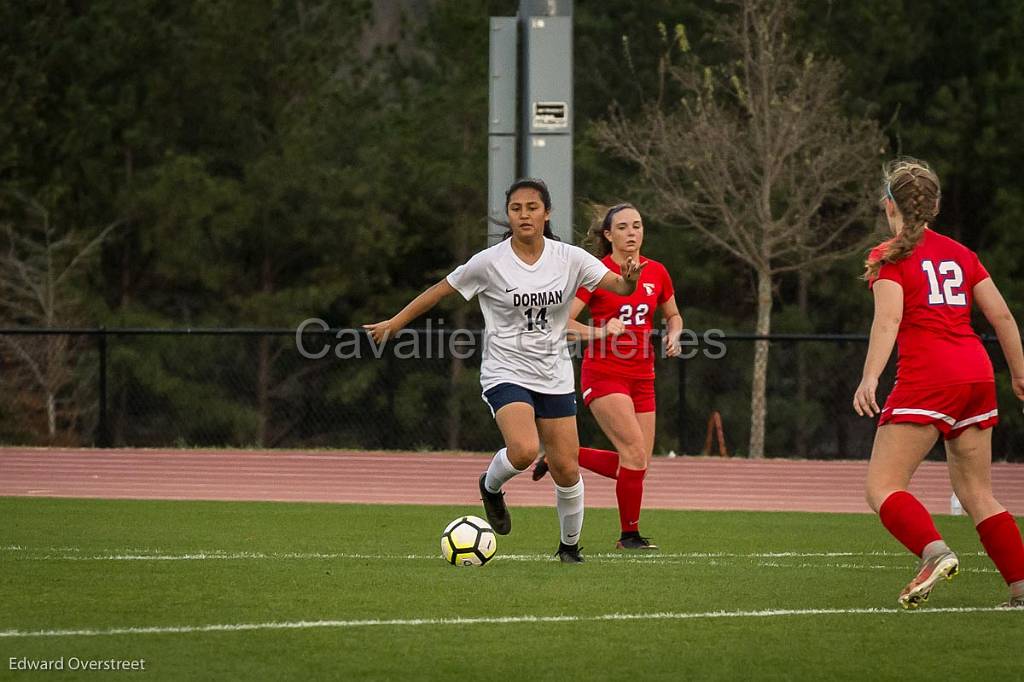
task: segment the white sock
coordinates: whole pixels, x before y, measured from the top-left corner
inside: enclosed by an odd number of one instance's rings
[[[930,542],[923,550],[921,557],[925,560],[929,559],[939,554],[951,551],[947,544],[942,539]]]
[[[584,483],[581,475],[576,484],[566,487],[555,485],[556,497],[556,506],[559,518],[561,534],[561,542],[568,545],[578,544],[583,524],[584,512]]]
[[[492,493],[497,493],[506,482],[515,476],[526,470],[518,470],[512,465],[507,456],[507,448],[502,448],[496,452],[489,465],[486,473],[485,484],[485,488]]]
[[[1009,585],[1010,590],[1013,597],[1024,596],[1024,580],[1020,580],[1022,581],[1017,581]]]

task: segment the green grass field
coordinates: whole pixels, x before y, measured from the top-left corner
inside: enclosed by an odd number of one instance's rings
[[[927,606],[913,613],[897,610],[894,599],[916,564],[870,515],[646,511],[643,529],[663,547],[660,555],[616,555],[610,548],[618,532],[615,510],[588,510],[583,543],[587,564],[568,567],[549,559],[558,541],[554,509],[513,508],[514,534],[499,538],[497,558],[483,568],[457,568],[443,563],[438,554],[438,534],[452,517],[479,511],[462,507],[368,506],[305,504],[76,500],[1,498],[0,543],[0,679],[52,677],[54,673],[10,671],[11,659],[145,659],[145,672],[63,672],[62,679],[141,675],[148,679],[489,679],[493,678],[546,679],[1024,679],[1019,648],[1024,612],[988,610],[1004,598],[1005,585],[984,555],[968,518],[939,517],[940,529],[962,557],[962,573],[952,583],[939,585]]]

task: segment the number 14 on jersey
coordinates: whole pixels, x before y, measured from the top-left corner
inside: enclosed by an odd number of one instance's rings
[[[542,307],[536,310],[532,308],[527,308],[524,314],[527,319],[527,331],[533,331],[535,328],[539,330],[545,330],[548,328],[547,307]]]

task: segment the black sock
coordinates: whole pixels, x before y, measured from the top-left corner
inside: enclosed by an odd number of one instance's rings
[[[639,531],[623,531],[620,536],[620,540],[633,539],[637,539],[641,537]]]

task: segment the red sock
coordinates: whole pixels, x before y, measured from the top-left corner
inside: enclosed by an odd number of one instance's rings
[[[1005,511],[989,517],[980,522],[976,528],[984,548],[1008,585],[1019,581],[1024,580],[1024,541],[1015,520],[1009,512]]]
[[[643,491],[644,479],[648,470],[638,470],[620,467],[616,487],[616,492],[622,532],[634,532],[638,530]]]
[[[587,469],[606,477],[616,479],[619,465],[619,457],[617,453],[612,451],[581,447],[579,451],[579,465]]]
[[[916,497],[903,489],[889,495],[879,509],[879,515],[882,523],[891,534],[912,552],[920,557],[925,547],[931,542],[942,539],[935,527],[933,520],[927,510]]]

